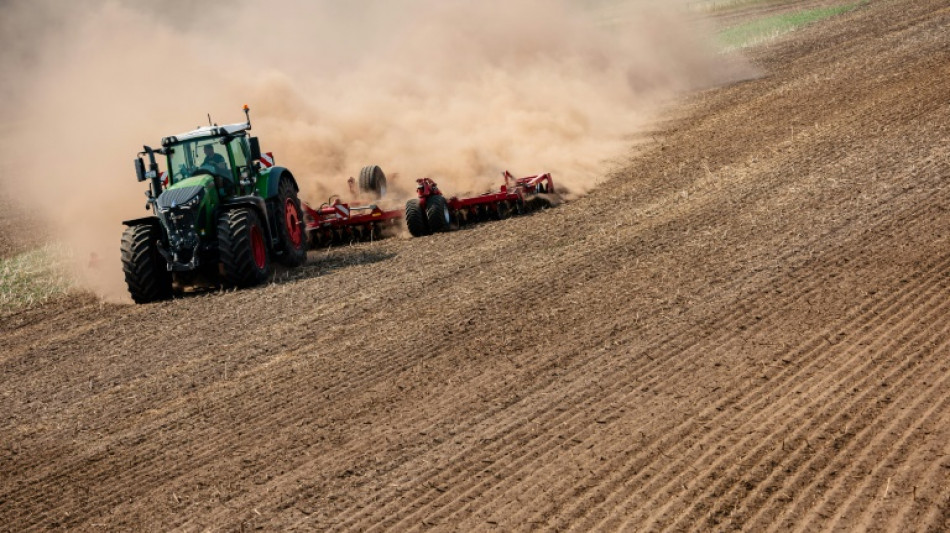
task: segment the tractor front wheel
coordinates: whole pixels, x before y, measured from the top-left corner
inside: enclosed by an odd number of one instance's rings
[[[405,214],[405,218],[408,229],[412,236],[417,237],[425,236],[431,234],[426,219],[426,214],[421,205],[419,199],[411,199],[406,203]]]
[[[289,267],[296,267],[306,263],[308,243],[304,227],[303,213],[296,189],[291,181],[287,179],[282,179],[279,185],[277,203],[277,225],[283,253],[276,259],[283,265]]]
[[[166,267],[166,263],[158,250],[159,229],[154,226],[150,225],[139,225],[126,228],[123,234],[121,242],[121,259],[128,289],[133,300],[139,304],[172,298],[172,278]]]
[[[218,229],[218,246],[223,277],[227,284],[242,287],[257,285],[265,281],[270,274],[270,252],[266,240],[266,235],[259,216],[252,209],[242,208],[226,212],[219,218]]]

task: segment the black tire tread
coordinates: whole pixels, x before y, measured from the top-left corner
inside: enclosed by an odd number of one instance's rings
[[[218,226],[218,242],[219,256],[223,271],[224,280],[227,284],[240,287],[247,287],[259,284],[267,279],[270,269],[269,254],[264,270],[258,269],[254,261],[251,243],[251,225],[256,224],[261,225],[259,217],[251,210],[242,208],[229,211],[220,216]]]
[[[128,289],[133,301],[140,304],[172,298],[172,278],[157,248],[157,230],[152,225],[139,225],[126,228],[122,235],[121,246],[121,259]]]
[[[426,219],[426,215],[421,206],[419,199],[412,199],[406,202],[405,217],[407,227],[411,235],[415,237],[421,237],[431,234]]]
[[[443,195],[432,195],[427,198],[426,203],[426,218],[431,232],[434,233],[446,231],[449,229],[449,224],[445,218],[445,214],[447,207],[447,203]]]

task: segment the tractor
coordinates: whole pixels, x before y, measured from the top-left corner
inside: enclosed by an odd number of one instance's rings
[[[250,287],[264,282],[270,275],[273,261],[288,267],[296,267],[305,263],[308,244],[298,186],[293,174],[286,168],[274,165],[271,153],[262,154],[258,138],[247,135],[251,127],[249,108],[244,105],[245,123],[219,126],[215,124],[161,139],[161,148],[145,146],[134,161],[138,182],[149,181],[146,208],[153,213],[147,217],[123,221],[125,228],[121,242],[121,259],[129,292],[136,304],[168,299],[185,288],[202,282],[233,287]],[[164,157],[167,171],[160,173],[157,157]]]

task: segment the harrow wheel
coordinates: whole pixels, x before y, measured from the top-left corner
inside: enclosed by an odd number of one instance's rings
[[[240,287],[252,286],[264,282],[270,274],[270,251],[265,240],[265,234],[259,217],[253,210],[243,208],[229,211],[220,216],[218,226],[218,246],[223,276],[226,283]]]
[[[376,198],[382,198],[385,194],[387,190],[387,183],[386,176],[378,165],[372,165],[361,168],[358,182],[360,193],[369,194]]]
[[[433,233],[445,231],[449,229],[451,218],[449,208],[444,196],[440,195],[434,195],[427,198],[426,206],[426,218],[428,226]]]
[[[417,237],[425,236],[431,234],[426,219],[426,214],[422,208],[419,199],[412,199],[406,202],[405,217],[407,227],[412,236]]]
[[[303,213],[296,189],[290,180],[282,179],[279,184],[277,202],[277,224],[283,254],[278,255],[277,260],[283,265],[289,267],[296,267],[306,262],[308,244],[303,219]]]
[[[140,304],[172,298],[172,275],[167,271],[165,261],[159,252],[157,244],[159,230],[151,225],[139,225],[126,228],[122,235],[121,246],[121,259],[126,281],[130,295],[135,302]]]

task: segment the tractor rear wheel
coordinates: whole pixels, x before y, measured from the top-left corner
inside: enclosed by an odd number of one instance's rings
[[[372,165],[361,168],[358,181],[360,193],[369,194],[375,198],[381,198],[385,195],[387,188],[387,183],[386,176],[378,165]]]
[[[270,273],[270,252],[266,240],[266,234],[259,217],[253,209],[243,208],[225,212],[218,220],[218,246],[223,275],[227,284],[242,287],[257,285],[265,281]]]
[[[299,266],[306,262],[308,243],[305,231],[301,205],[296,189],[290,179],[282,179],[279,184],[277,202],[277,223],[280,240],[283,253],[276,258],[283,265],[289,267]]]
[[[419,199],[411,199],[406,203],[405,214],[405,218],[408,229],[413,237],[418,237],[425,236],[431,234],[426,219],[426,215],[421,206]]]
[[[427,198],[426,205],[426,217],[429,227],[433,233],[448,231],[451,218],[449,208],[444,196],[440,195],[434,195]]]
[[[157,227],[150,225],[128,226],[123,233],[121,244],[121,259],[128,289],[133,300],[139,304],[172,298],[172,278],[166,267],[166,262],[159,252],[157,243],[159,236]]]

